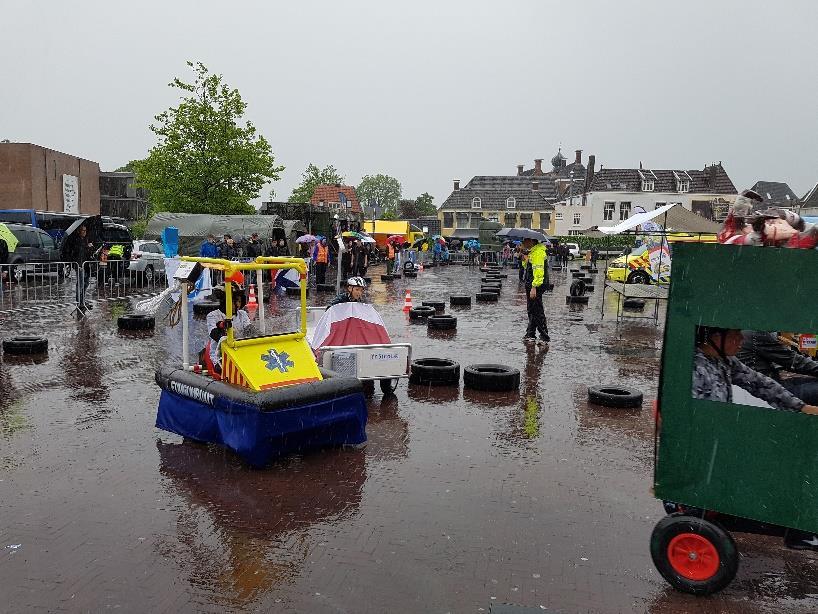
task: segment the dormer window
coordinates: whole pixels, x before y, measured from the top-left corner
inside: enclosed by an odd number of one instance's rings
[[[677,189],[679,193],[685,193],[689,192],[690,186],[690,177],[688,173],[684,171],[676,172],[675,170],[673,173],[676,183]]]
[[[506,208],[509,209],[516,209],[516,199],[512,196],[511,196],[507,198],[506,203]]]
[[[642,179],[641,190],[645,192],[650,192],[654,191],[655,182],[651,179]]]
[[[481,198],[475,196],[472,200],[472,209],[481,209],[482,207],[482,203]]]
[[[689,192],[690,185],[689,180],[683,179],[679,181],[678,187],[678,191],[681,193],[685,193]]]
[[[640,170],[639,174],[641,181],[641,191],[646,192],[650,192],[654,191],[655,187],[655,174],[651,171],[644,171]]]

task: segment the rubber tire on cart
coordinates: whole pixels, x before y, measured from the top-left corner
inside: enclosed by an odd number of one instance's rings
[[[410,365],[410,373],[409,382],[413,384],[442,385],[455,385],[459,384],[460,378],[460,367],[459,363],[448,359],[434,358],[422,358],[413,360]]]
[[[623,308],[631,310],[642,310],[645,306],[645,300],[636,298],[626,298],[623,303]]]
[[[117,325],[119,329],[136,331],[134,330],[149,330],[155,328],[155,317],[145,314],[126,314],[117,318]]]
[[[328,284],[325,283],[321,284],[317,284],[316,286],[316,290],[320,292],[334,292],[335,290],[335,285],[333,284]]]
[[[591,403],[608,407],[622,408],[641,407],[643,400],[643,393],[637,390],[615,385],[608,386],[590,386],[588,389],[588,398]]]
[[[482,292],[476,294],[476,298],[477,302],[497,302],[499,295],[499,293],[491,292],[484,292],[480,291]]]
[[[389,274],[382,274],[381,277],[381,281],[385,281],[386,282],[391,281],[394,279],[393,275]]]
[[[433,307],[437,313],[443,313],[445,309],[445,302],[441,301],[422,301],[420,306]]]
[[[575,296],[567,295],[566,298],[566,304],[588,304],[590,297],[586,295],[580,296]]]
[[[212,311],[220,308],[219,302],[210,300],[211,301],[204,301],[197,303],[193,303],[193,313],[196,315],[206,315]]]
[[[411,320],[416,320],[425,319],[435,315],[435,310],[431,307],[425,307],[421,306],[410,309],[409,316]]]
[[[585,295],[586,285],[583,279],[574,279],[571,284],[569,290],[570,295],[576,297]]]
[[[464,387],[475,390],[492,391],[507,391],[518,390],[520,385],[520,370],[505,365],[495,364],[476,364],[465,367],[464,372]]]
[[[46,338],[34,337],[13,337],[2,342],[3,352],[9,355],[21,355],[42,354],[48,352],[48,341]]]
[[[441,330],[452,330],[457,328],[457,317],[450,315],[436,315],[428,318],[427,323],[429,328]]]
[[[450,306],[454,307],[455,306],[471,306],[471,297],[463,295],[451,295],[450,298]]]
[[[631,284],[650,284],[650,278],[648,274],[643,271],[637,270],[630,273],[626,280],[626,283]]]
[[[728,586],[738,572],[739,556],[733,537],[719,525],[704,519],[682,514],[673,514],[662,519],[656,524],[651,535],[650,544],[651,557],[655,566],[664,579],[677,590],[696,595],[709,595],[717,592]]]
[[[417,278],[418,274],[416,272],[412,271],[405,271],[403,275],[404,275],[405,278],[413,278],[411,279]]]

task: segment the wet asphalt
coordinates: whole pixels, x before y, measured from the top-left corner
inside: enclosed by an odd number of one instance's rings
[[[151,334],[118,333],[115,317],[133,308],[130,301],[97,301],[89,317],[77,321],[64,306],[36,305],[33,309],[0,314],[0,337],[33,334],[49,337],[49,355],[35,359],[4,357],[0,363],[0,589],[1,612],[96,612],[115,609],[127,612],[487,612],[505,603],[549,612],[758,613],[818,611],[818,575],[813,554],[786,550],[777,538],[736,535],[741,555],[740,572],[730,587],[712,598],[695,598],[672,591],[653,568],[648,548],[650,532],[664,511],[650,493],[654,446],[650,402],[656,395],[662,330],[649,320],[615,321],[616,296],[606,292],[602,319],[602,273],[587,306],[565,304],[570,273],[551,271],[555,289],[545,300],[552,344],[546,348],[524,346],[525,295],[510,269],[498,302],[449,308],[448,296],[478,292],[481,273],[475,269],[453,266],[425,270],[414,280],[379,281],[383,269],[374,269],[368,298],[383,316],[394,342],[412,342],[414,357],[449,357],[465,365],[490,362],[521,369],[520,393],[481,393],[462,389],[399,385],[395,396],[384,398],[379,391],[369,400],[368,444],[361,450],[324,450],[282,460],[263,470],[251,470],[223,449],[191,443],[154,427],[159,391],[152,378],[156,367],[179,356],[179,331],[159,321]],[[436,333],[410,321],[401,309],[408,286],[414,302],[441,299],[458,319],[457,331]],[[646,396],[642,409],[614,410],[587,404],[587,386],[616,383],[640,389]],[[266,305],[272,323],[289,321],[298,303],[285,295]],[[194,339],[203,340],[204,321],[196,319]],[[331,297],[312,293],[309,303],[319,305]]]

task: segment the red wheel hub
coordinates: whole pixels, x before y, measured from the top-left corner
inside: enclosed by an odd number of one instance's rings
[[[706,581],[715,575],[719,569],[720,559],[717,549],[710,540],[698,534],[692,533],[681,533],[673,538],[667,546],[667,557],[673,569],[684,578],[695,581]]]

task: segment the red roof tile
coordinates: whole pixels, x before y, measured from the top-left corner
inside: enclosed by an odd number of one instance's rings
[[[310,201],[311,204],[328,203],[340,203],[339,193],[343,193],[351,205],[350,211],[356,213],[361,213],[362,209],[353,186],[348,186],[336,184],[321,184],[316,187]]]

